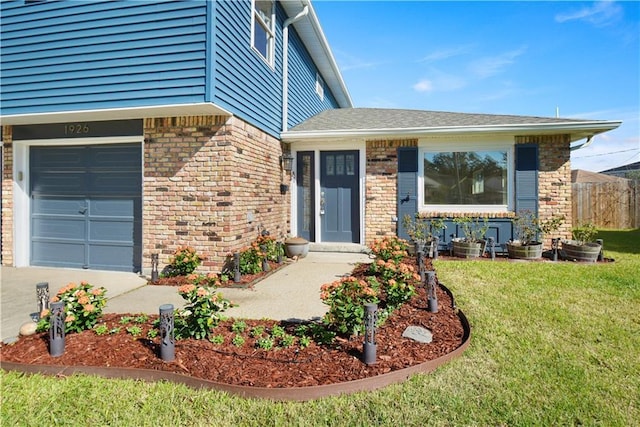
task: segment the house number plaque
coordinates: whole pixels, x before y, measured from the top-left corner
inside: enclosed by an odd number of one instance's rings
[[[37,124],[29,125],[18,125],[13,127],[13,140],[17,141],[22,140],[61,139],[96,137],[139,136],[143,135],[143,129],[142,120],[138,119],[130,120],[98,121],[78,121],[63,123]]]

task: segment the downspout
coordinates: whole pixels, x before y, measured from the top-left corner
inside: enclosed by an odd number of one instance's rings
[[[592,142],[594,135],[590,135],[592,136],[588,136],[585,143],[574,146],[570,148],[570,151],[574,151],[589,146]]]
[[[283,74],[282,79],[283,83],[282,106],[282,131],[284,132],[288,130],[288,27],[307,15],[309,11],[308,5],[305,5],[302,11],[295,16],[286,20],[283,25]]]

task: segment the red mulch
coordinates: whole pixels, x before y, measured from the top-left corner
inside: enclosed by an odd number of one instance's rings
[[[0,346],[0,360],[30,364],[100,366],[150,369],[174,372],[228,384],[280,388],[323,385],[370,377],[422,363],[450,353],[461,345],[464,331],[448,294],[438,287],[439,313],[429,313],[426,309],[426,292],[421,287],[417,296],[397,310],[377,332],[377,364],[367,365],[361,361],[362,337],[338,339],[331,346],[320,346],[312,342],[308,348],[297,346],[267,350],[259,349],[248,332],[251,327],[258,325],[271,326],[279,323],[292,333],[297,324],[260,320],[245,320],[248,330],[242,334],[246,341],[238,348],[231,343],[235,333],[231,331],[232,319],[220,323],[212,334],[224,336],[224,344],[214,344],[207,340],[176,340],[176,359],[172,362],[163,362],[159,357],[159,337],[148,339],[146,333],[152,326],[153,315],[148,322],[137,324],[133,321],[121,325],[122,314],[105,314],[102,319],[109,330],[120,327],[120,332],[99,336],[92,330],[67,335],[65,351],[62,356],[54,358],[48,354],[48,333],[43,333],[20,338],[16,344]],[[422,326],[433,331],[433,343],[421,344],[401,336],[408,325]],[[126,332],[126,327],[141,326],[142,332],[137,338]]]

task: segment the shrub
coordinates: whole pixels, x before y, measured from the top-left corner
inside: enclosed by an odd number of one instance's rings
[[[411,284],[420,280],[420,276],[416,272],[414,266],[403,263],[396,264],[392,261],[386,261],[379,259],[370,264],[369,271],[372,274],[380,281],[380,297],[387,309],[392,311],[408,300],[416,294],[415,287]]]
[[[50,300],[53,302],[62,301],[64,304],[65,316],[65,333],[80,332],[94,327],[101,316],[103,308],[106,303],[106,289],[102,287],[98,288],[94,288],[91,284],[83,281],[78,285],[74,283],[70,283],[58,291],[56,295]],[[50,325],[50,310],[44,310],[41,314],[41,318],[37,327],[37,331],[45,331],[49,329]]]
[[[369,247],[376,258],[386,261],[392,260],[395,262],[400,262],[403,258],[407,256],[408,242],[395,236],[388,236],[381,239],[375,239]]]
[[[597,228],[593,223],[587,222],[588,223],[578,224],[572,228],[572,236],[574,240],[578,241],[579,244],[583,244],[589,242],[593,242],[597,234]]]
[[[263,257],[259,247],[255,241],[252,246],[240,252],[239,269],[241,274],[259,274],[262,270],[262,259]]]
[[[331,283],[323,285],[321,289],[321,298],[323,302],[329,306],[329,310],[323,319],[325,323],[330,325],[342,334],[357,335],[364,332],[364,317],[365,311],[364,304],[369,303],[379,303],[378,296],[377,281],[374,280],[370,282],[350,276]]]
[[[187,246],[180,246],[174,253],[169,262],[169,267],[167,273],[168,277],[184,276],[193,272],[201,263],[202,259],[196,252],[194,248]]]
[[[187,284],[178,288],[178,293],[188,302],[183,309],[176,311],[181,321],[176,320],[175,327],[177,337],[191,337],[197,339],[203,339],[207,337],[210,332],[212,327],[217,325],[222,318],[222,313],[233,305],[229,300],[222,298],[221,294],[215,292],[215,288],[211,287],[197,286],[191,284]]]

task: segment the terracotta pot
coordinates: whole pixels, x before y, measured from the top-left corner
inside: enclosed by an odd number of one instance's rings
[[[578,261],[591,262],[595,262],[600,254],[602,246],[597,243],[588,242],[581,245],[576,241],[572,240],[562,241],[562,250],[567,258]]]
[[[292,258],[294,257],[303,258],[308,254],[309,248],[309,243],[306,239],[299,237],[294,237],[285,240],[284,244],[287,257]]]
[[[507,243],[508,254],[510,258],[517,259],[537,259],[542,257],[542,243],[538,242],[533,244],[525,245],[511,243]]]

